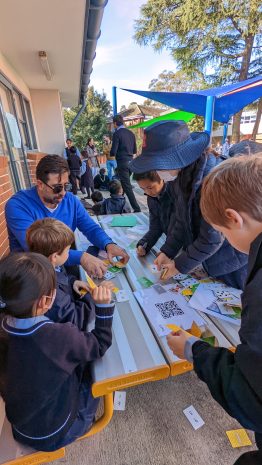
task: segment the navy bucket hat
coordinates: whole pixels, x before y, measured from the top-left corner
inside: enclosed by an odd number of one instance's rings
[[[204,132],[196,132],[190,133],[187,124],[183,121],[163,121],[154,124],[145,130],[141,155],[132,160],[129,164],[130,170],[135,173],[142,173],[154,170],[171,170],[185,168],[197,160],[209,144],[210,137],[208,133]]]

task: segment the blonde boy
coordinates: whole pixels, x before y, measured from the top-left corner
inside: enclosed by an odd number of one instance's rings
[[[185,332],[171,333],[167,337],[169,347],[178,356],[193,362],[196,373],[208,386],[212,395],[229,414],[237,419],[244,427],[255,431],[256,441],[259,451],[245,453],[236,461],[234,465],[262,465],[262,459],[262,154],[250,156],[240,156],[226,161],[219,165],[208,175],[203,184],[201,194],[201,209],[204,219],[224,235],[233,247],[249,255],[249,263],[247,280],[242,296],[242,316],[239,334],[241,343],[237,346],[235,354],[224,348],[213,348],[206,343],[196,338],[188,336]]]

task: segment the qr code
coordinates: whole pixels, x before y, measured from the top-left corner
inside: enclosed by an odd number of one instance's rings
[[[184,314],[183,310],[177,305],[177,303],[173,300],[167,302],[155,304],[155,305],[157,309],[161,314],[161,315],[165,320],[174,316],[182,315]]]

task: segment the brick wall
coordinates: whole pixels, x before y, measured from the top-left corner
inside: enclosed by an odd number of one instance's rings
[[[7,230],[4,211],[6,202],[13,194],[12,186],[11,186],[8,169],[8,159],[4,156],[0,156],[0,258],[9,253],[9,246]],[[36,184],[36,176],[35,178],[36,167],[41,158],[47,154],[41,153],[29,153],[27,156],[30,175],[32,184]]]
[[[35,178],[36,167],[39,161],[46,155],[45,153],[35,152],[36,153],[31,152],[27,154],[27,157],[29,170],[31,181],[33,185],[36,184],[36,176]]]
[[[0,156],[0,258],[7,254],[9,251],[9,247],[7,230],[4,211],[6,202],[13,193],[12,190],[11,184],[9,180],[8,165],[7,158],[3,156]]]

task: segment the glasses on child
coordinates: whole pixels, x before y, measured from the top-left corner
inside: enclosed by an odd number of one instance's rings
[[[71,190],[72,188],[72,184],[68,182],[64,184],[57,184],[53,186],[51,186],[45,182],[43,180],[42,182],[52,190],[54,194],[58,194],[62,192],[63,190],[63,189],[67,192]]]

